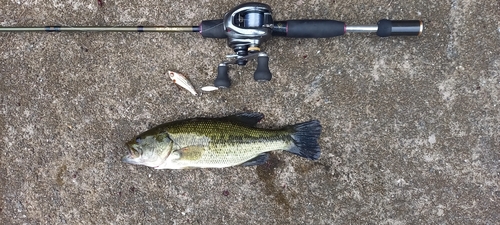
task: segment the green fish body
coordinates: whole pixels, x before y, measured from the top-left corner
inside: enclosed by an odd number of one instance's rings
[[[208,168],[218,168],[238,165],[251,166],[265,163],[268,158],[268,151],[283,150],[313,160],[319,159],[320,151],[318,141],[321,131],[320,121],[314,120],[285,127],[275,130],[258,128],[254,126],[264,117],[259,113],[242,113],[236,115],[220,118],[196,118],[166,123],[153,128],[139,135],[127,143],[131,153],[121,159],[126,163],[149,166],[159,169]]]

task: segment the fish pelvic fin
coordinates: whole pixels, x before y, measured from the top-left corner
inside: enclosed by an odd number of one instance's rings
[[[307,122],[301,123],[291,126],[292,132],[291,136],[293,140],[293,146],[288,150],[289,152],[308,159],[315,160],[319,159],[321,153],[319,143],[318,145],[318,140],[320,136],[322,128],[320,122],[317,120],[312,120]]]

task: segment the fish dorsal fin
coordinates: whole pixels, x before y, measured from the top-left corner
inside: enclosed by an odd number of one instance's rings
[[[242,113],[226,117],[228,120],[240,123],[247,126],[253,127],[257,125],[257,123],[261,121],[264,117],[265,116],[261,113],[257,112],[244,112],[246,113]]]
[[[253,158],[248,161],[244,162],[244,163],[240,165],[244,166],[254,166],[263,164],[267,161],[269,157],[269,153],[262,153]]]

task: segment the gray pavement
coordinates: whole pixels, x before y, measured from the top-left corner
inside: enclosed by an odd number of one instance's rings
[[[500,216],[500,2],[463,0],[443,1],[402,1],[384,0],[320,1],[265,1],[274,9],[274,19],[336,19],[352,24],[374,24],[380,19],[419,19],[425,21],[425,30],[422,36],[380,38],[372,34],[351,34],[329,39],[297,39],[275,38],[265,43],[263,48],[270,56],[270,68],[275,77],[268,83],[256,83],[252,77],[255,63],[231,70],[232,88],[195,97],[175,86],[165,74],[168,69],[187,74],[197,88],[212,84],[218,63],[232,52],[224,40],[204,39],[194,33],[163,34],[149,33],[0,33],[0,219],[3,224],[497,224]],[[256,167],[236,167],[220,169],[161,170],[124,164],[120,160],[127,152],[125,142],[154,125],[179,119],[203,116],[214,117],[228,115],[244,111],[258,111],[267,115],[259,126],[270,128],[316,119],[321,121],[323,129],[320,141],[322,156],[316,163],[284,152],[275,153],[268,164]],[[91,25],[197,25],[201,20],[222,18],[222,14],[243,1],[206,0],[195,3],[187,1],[104,1],[104,7],[99,7],[97,1],[28,1],[0,0],[0,26]]]

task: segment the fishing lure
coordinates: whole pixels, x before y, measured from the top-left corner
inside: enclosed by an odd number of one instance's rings
[[[185,76],[179,73],[174,72],[172,71],[168,71],[168,74],[174,83],[187,90],[191,93],[196,96],[197,94],[197,93],[193,86]]]

